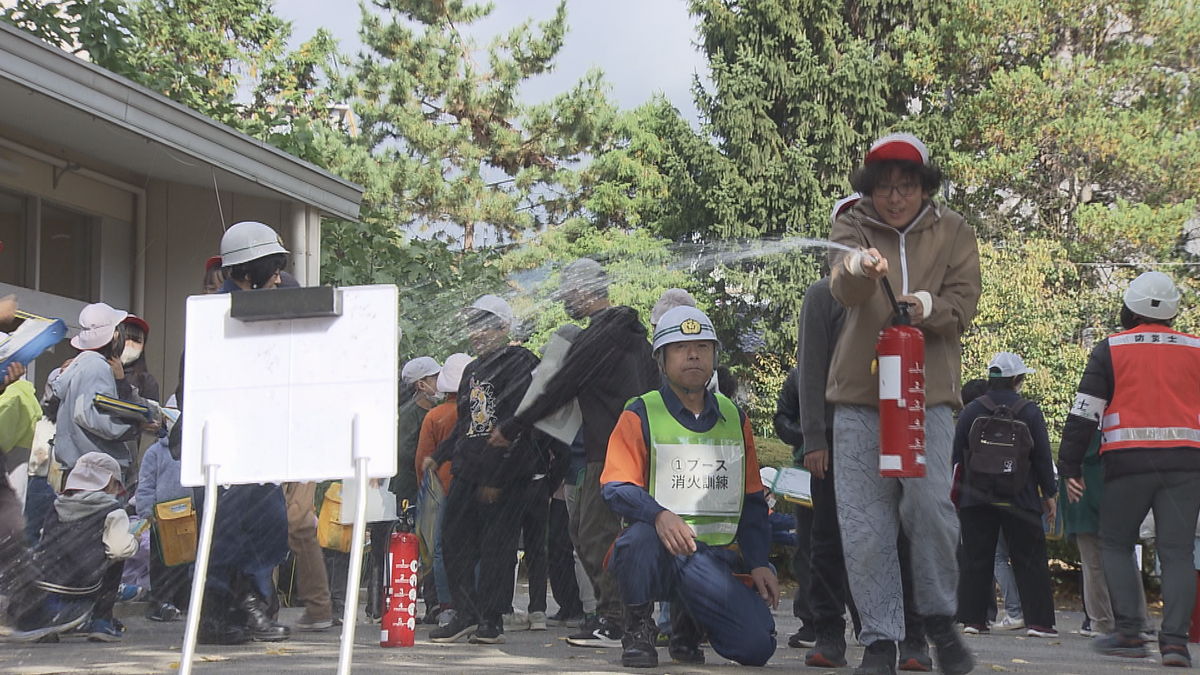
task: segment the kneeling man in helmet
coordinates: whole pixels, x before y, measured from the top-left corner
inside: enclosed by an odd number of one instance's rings
[[[751,428],[745,416],[728,398],[705,389],[716,365],[719,343],[708,316],[694,307],[677,307],[667,312],[657,325],[652,349],[665,379],[661,389],[634,398],[624,410],[610,439],[605,468],[601,478],[602,493],[610,508],[628,523],[612,547],[607,568],[615,574],[629,616],[621,664],[628,667],[656,667],[659,659],[653,643],[652,603],[670,600],[673,628],[668,650],[672,659],[684,663],[704,663],[701,641],[705,635],[718,655],[745,665],[764,666],[775,650],[775,625],[770,611],[779,601],[778,581],[769,564],[770,528]]]

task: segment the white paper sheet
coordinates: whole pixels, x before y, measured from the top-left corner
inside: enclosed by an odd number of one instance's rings
[[[535,372],[531,383],[518,408],[518,414],[527,409],[545,389],[546,385],[552,377],[561,367],[571,345],[570,341],[560,335],[554,334],[545,347],[541,361]],[[577,401],[573,399],[555,412],[536,422],[534,426],[541,431],[569,445],[573,442],[582,426],[582,415]]]

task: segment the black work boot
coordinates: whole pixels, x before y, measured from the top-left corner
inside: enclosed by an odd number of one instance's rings
[[[700,647],[703,637],[703,630],[682,603],[676,600],[670,603],[671,633],[668,642],[668,651],[672,661],[684,664],[705,664],[704,650]]]
[[[621,660],[622,666],[636,668],[654,668],[658,666],[658,655],[654,643],[656,629],[652,615],[654,603],[646,603],[639,605],[627,605],[628,618],[622,642],[623,650]]]
[[[230,604],[228,596],[207,591],[203,600],[197,640],[198,644],[213,645],[239,645],[252,641],[251,633],[245,626],[239,625],[230,621]]]
[[[805,654],[805,664],[810,667],[833,668],[843,667],[847,665],[845,655],[847,647],[843,628],[839,633],[832,630],[824,630],[816,632],[816,640],[814,646]]]
[[[854,675],[896,675],[897,646],[895,642],[890,640],[878,640],[866,646],[861,664],[854,672]]]
[[[965,644],[956,628],[953,618],[949,616],[930,616],[925,618],[926,631],[935,648],[938,668],[945,675],[965,675],[973,670],[975,665],[973,656]]]
[[[270,642],[283,641],[290,638],[290,628],[272,620],[268,612],[268,603],[255,592],[247,592],[239,601],[238,606],[246,626],[249,630],[252,638],[256,641]]]

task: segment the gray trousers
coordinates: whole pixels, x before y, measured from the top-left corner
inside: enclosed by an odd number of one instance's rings
[[[1155,517],[1156,537],[1155,543],[1162,569],[1163,618],[1159,634],[1160,644],[1186,645],[1197,582],[1193,554],[1197,517],[1200,512],[1200,472],[1146,472],[1105,481],[1100,514],[1100,537],[1101,556],[1117,630],[1125,636],[1136,637],[1143,626],[1139,597],[1142,581],[1140,572],[1133,564],[1133,553],[1142,520],[1152,508]]]
[[[1006,615],[1013,620],[1023,620],[1023,613],[1016,581],[1010,562],[1010,555],[1007,542],[1002,530],[997,541],[996,551],[994,559],[994,578],[1000,589]]]
[[[901,525],[910,539],[914,602],[920,616],[955,616],[957,602],[959,522],[950,495],[952,472],[950,460],[954,429],[950,406],[940,405],[926,411],[926,476],[922,478],[882,478],[879,472],[879,419],[877,407],[840,405],[835,408],[833,444],[837,501],[849,585],[862,620],[861,644],[868,645],[879,640],[901,640],[905,638],[903,593],[897,547]]]
[[[1093,533],[1080,533],[1075,536],[1080,555],[1083,578],[1083,592],[1087,615],[1091,622],[1092,630],[1105,634],[1111,633],[1115,628],[1108,588],[1101,559],[1098,534]]]

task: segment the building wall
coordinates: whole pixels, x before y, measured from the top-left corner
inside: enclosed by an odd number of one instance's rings
[[[186,297],[201,293],[205,263],[209,257],[219,254],[220,241],[227,225],[246,220],[256,220],[270,225],[279,232],[289,250],[297,250],[290,240],[287,219],[292,207],[289,202],[250,197],[221,190],[219,204],[215,190],[151,180],[147,190],[147,236],[145,316],[153,331],[158,328],[160,339],[151,338],[146,347],[148,365],[162,384],[164,393],[174,391],[177,384],[184,337]]]
[[[183,343],[186,296],[201,292],[205,260],[219,253],[219,243],[226,226],[244,220],[259,220],[277,229],[289,250],[301,252],[312,242],[319,246],[319,216],[313,208],[287,201],[241,195],[231,191],[152,180],[145,181],[146,247],[142,256],[135,249],[138,194],[60,168],[58,186],[54,186],[55,165],[0,147],[0,157],[21,166],[20,172],[0,172],[0,188],[93,215],[96,229],[92,236],[97,258],[92,277],[93,301],[102,301],[133,312],[135,265],[144,265],[145,290],[143,315],[152,330],[145,349],[149,368],[161,384],[164,398],[176,388]],[[9,286],[18,296],[24,309],[61,318],[77,331],[78,309],[85,303]],[[308,264],[301,283],[314,284],[318,278],[319,249],[302,259]],[[65,341],[43,362],[48,363],[74,354]],[[41,365],[35,381],[44,382],[49,369]],[[119,181],[130,181],[130,176],[112,176]],[[11,139],[25,144],[28,139]]]

